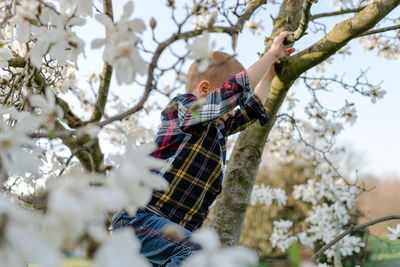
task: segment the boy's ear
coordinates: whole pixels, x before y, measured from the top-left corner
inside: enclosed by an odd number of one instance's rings
[[[211,89],[211,85],[209,81],[207,80],[203,80],[199,83],[198,88],[198,96],[201,98],[205,97],[210,93]]]

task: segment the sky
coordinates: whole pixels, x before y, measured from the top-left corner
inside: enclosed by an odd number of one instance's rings
[[[347,126],[345,130],[339,137],[339,143],[351,148],[360,162],[359,173],[370,173],[379,177],[400,176],[400,93],[399,86],[400,64],[399,60],[387,60],[376,56],[376,51],[364,51],[363,47],[356,39],[349,44],[352,55],[345,57],[338,55],[333,57],[333,63],[325,65],[325,75],[331,77],[336,74],[345,76],[348,82],[353,82],[360,72],[368,69],[367,76],[372,85],[382,82],[382,87],[386,92],[385,97],[372,104],[369,97],[346,94],[341,87],[334,87],[334,92],[320,96],[328,106],[337,107],[343,105],[345,98],[356,104],[358,118],[356,123],[353,127]],[[135,6],[133,17],[141,17],[147,24],[152,16],[157,19],[156,37],[161,41],[169,37],[175,27],[170,18],[170,12],[165,5],[166,1],[162,0],[152,1],[134,1]],[[86,58],[81,58],[79,62],[81,77],[87,77],[92,72],[100,73],[102,68],[102,50],[89,50],[91,40],[104,36],[104,30],[100,24],[94,20],[89,20],[87,25],[78,30],[79,36],[84,37],[86,44]],[[258,59],[257,52],[263,52],[264,48],[263,41],[265,35],[252,35],[249,30],[245,29],[238,39],[237,50],[237,58],[247,68]],[[135,97],[141,94],[141,89],[133,85],[117,85],[114,75],[111,86],[112,91],[117,94],[127,95],[127,101],[134,101]],[[255,22],[263,19],[264,34],[269,35],[272,29],[270,13],[276,14],[276,7],[268,4],[265,9],[258,12],[254,18]],[[295,44],[295,48],[300,51],[321,38],[322,34],[315,34],[310,32]],[[216,48],[230,52],[230,39],[226,36],[221,34],[212,39],[216,39]],[[311,12],[315,14],[320,13],[335,9],[328,5],[328,1],[322,1],[313,6]],[[291,89],[301,101],[310,98],[304,86],[300,84]],[[117,21],[122,12],[125,0],[114,1],[114,16]],[[159,122],[159,116],[152,115],[145,118],[144,123],[151,127],[156,127]],[[326,23],[329,31],[335,24],[347,18],[343,16],[333,20],[319,20]],[[147,32],[144,36],[144,44],[151,48],[151,36]],[[167,100],[158,94],[157,101],[166,104]],[[400,8],[396,8],[391,14],[400,17]],[[167,53],[160,58],[163,63],[170,59]],[[165,85],[172,81],[166,79]],[[178,43],[178,50],[182,46]]]

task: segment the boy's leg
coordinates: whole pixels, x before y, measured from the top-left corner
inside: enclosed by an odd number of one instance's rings
[[[196,250],[200,249],[199,245],[193,244],[190,240],[191,232],[184,228],[159,215],[145,209],[139,209],[134,218],[132,218],[127,215],[123,215],[116,218],[113,222],[113,229],[129,226],[133,227],[137,236],[141,243],[141,253],[149,259],[153,266],[177,267]],[[179,241],[167,237],[162,232],[164,227],[169,224],[173,224],[177,227],[180,228],[185,235],[185,240]]]

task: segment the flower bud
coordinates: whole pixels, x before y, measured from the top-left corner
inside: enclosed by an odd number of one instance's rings
[[[174,7],[174,0],[167,0],[167,6],[170,7]]]
[[[150,20],[150,25],[151,29],[155,29],[155,28],[157,24],[157,22],[153,16]]]

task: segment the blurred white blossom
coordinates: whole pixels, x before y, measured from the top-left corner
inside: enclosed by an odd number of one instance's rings
[[[8,59],[9,61],[12,57],[11,50],[9,48],[5,47],[0,47],[0,68],[4,68],[8,67]]]
[[[264,28],[262,25],[262,20],[261,20],[257,22],[254,22],[248,21],[246,25],[246,28],[250,30],[252,33],[253,34],[257,35],[261,34],[261,31],[265,29]]]
[[[258,263],[258,257],[256,253],[248,248],[242,247],[232,247],[222,248],[217,234],[215,230],[210,228],[202,228],[192,234],[192,241],[200,245],[202,249],[196,252],[183,262],[182,267],[243,267]]]
[[[197,61],[198,63],[198,71],[200,72],[204,72],[212,63],[212,57],[215,46],[215,41],[212,42],[210,46],[209,41],[209,35],[210,35],[208,31],[204,31],[202,35],[194,39],[191,44],[187,44],[187,48],[190,52],[189,57]]]
[[[154,144],[141,145],[140,147],[136,146],[136,138],[132,135],[127,138],[128,140],[126,145],[125,156],[116,161],[117,167],[110,172],[109,183],[110,181],[110,187],[117,192],[123,199],[124,206],[120,207],[125,209],[133,216],[138,208],[146,206],[151,198],[153,190],[166,191],[169,187],[168,182],[162,177],[152,172],[151,170],[169,169],[170,165],[167,162],[150,156],[150,154],[156,148]]]
[[[92,43],[92,48],[98,48],[105,45],[103,56],[104,60],[115,68],[116,77],[118,84],[126,83],[129,84],[135,80],[136,74],[144,75],[147,69],[147,65],[140,55],[138,45],[142,41],[137,35],[143,33],[146,27],[142,19],[129,19],[133,12],[133,2],[130,1],[125,4],[123,14],[119,22],[114,24],[110,17],[104,14],[99,14],[94,17],[106,27],[108,35],[106,39],[95,39]]]
[[[386,91],[384,90],[380,90],[377,88],[371,87],[371,89],[370,90],[365,92],[366,95],[371,96],[371,103],[375,104],[377,99],[381,99],[386,93]]]
[[[396,228],[387,227],[387,229],[391,232],[388,236],[390,240],[395,240],[400,238],[400,223],[399,225],[398,223]]]
[[[287,198],[285,192],[280,188],[275,188],[271,189],[269,186],[265,186],[263,183],[261,186],[255,185],[251,194],[250,200],[250,204],[252,205],[256,205],[258,203],[263,204],[268,206],[271,205],[274,200],[276,200],[278,205],[279,206],[286,205],[286,202]]]
[[[28,113],[24,112],[19,112],[13,108],[2,109],[0,105],[0,160],[3,169],[11,175],[15,174],[19,175],[23,175],[28,172],[34,174],[38,174],[40,161],[37,156],[34,154],[36,146],[35,142],[27,135],[32,131],[36,130],[40,125],[39,121]],[[5,116],[7,118],[16,120],[17,122],[14,126],[10,127],[8,123],[4,121]],[[21,164],[22,161],[25,164]]]
[[[131,266],[150,267],[152,266],[142,254],[140,254],[140,244],[135,235],[134,231],[130,228],[124,228],[114,232],[114,233],[107,238],[107,239],[96,252],[93,261],[90,266],[93,267],[112,267]]]
[[[65,14],[61,14],[56,16],[52,16],[52,23],[56,26],[42,33],[38,37],[38,41],[31,49],[30,57],[33,64],[38,68],[40,68],[42,64],[42,59],[45,54],[49,53],[50,57],[56,60],[58,64],[62,66],[67,64],[69,62],[76,63],[79,55],[84,51],[84,41],[76,35],[76,33],[72,32],[72,26],[81,26],[86,23],[85,19],[77,17],[71,17]]]
[[[290,247],[290,245],[294,243],[297,239],[295,236],[293,236],[292,232],[289,232],[289,228],[291,228],[293,224],[293,222],[292,221],[284,220],[280,220],[278,221],[274,221],[273,224],[274,226],[273,231],[271,235],[270,240],[272,247],[277,247],[284,251]]]
[[[40,120],[44,126],[48,127],[51,131],[55,125],[56,119],[59,118],[59,119],[63,117],[63,112],[61,108],[56,103],[55,95],[51,89],[47,88],[45,92],[45,97],[41,95],[35,95],[31,96],[29,100],[31,105],[36,108],[38,108],[38,113]]]
[[[27,261],[37,263],[44,267],[51,267],[58,266],[60,258],[58,253],[55,248],[49,245],[39,229],[40,223],[40,218],[24,211],[15,204],[5,199],[1,194],[0,199],[0,225],[2,226],[0,230],[0,235],[2,238],[0,249],[0,257],[1,259],[0,266],[21,267],[27,266]]]
[[[70,13],[74,13],[78,16],[93,16],[93,9],[92,4],[93,6],[93,0],[60,0],[60,3],[61,11]]]

